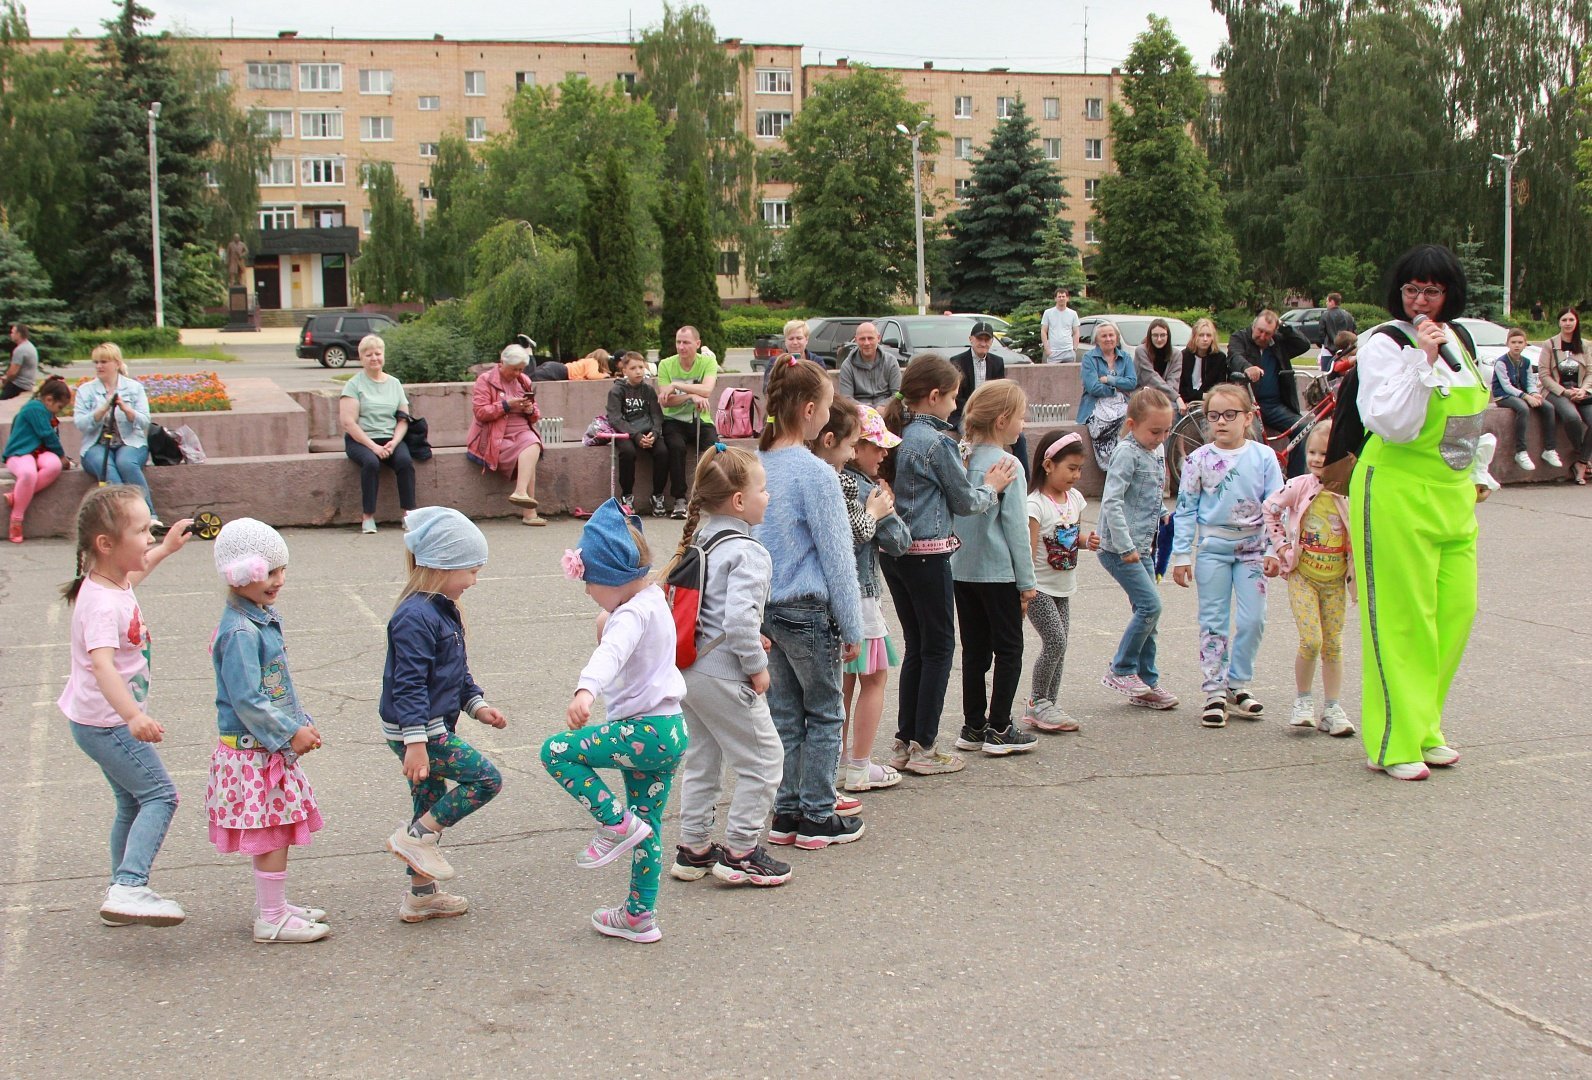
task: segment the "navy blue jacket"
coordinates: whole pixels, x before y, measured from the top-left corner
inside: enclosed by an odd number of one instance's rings
[[[473,714],[485,696],[469,672],[461,616],[455,604],[440,594],[415,594],[405,598],[392,615],[387,628],[387,650],[379,709],[385,736],[391,741],[418,742],[453,732],[460,710]]]

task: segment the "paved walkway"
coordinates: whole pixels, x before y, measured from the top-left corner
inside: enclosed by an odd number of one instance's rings
[[[405,785],[376,725],[384,623],[403,572],[400,534],[297,530],[284,603],[296,680],[328,743],[308,760],[329,826],[291,866],[292,895],[329,909],[334,936],[311,947],[267,948],[249,942],[250,873],[242,857],[220,857],[206,844],[202,797],[213,732],[213,682],[205,649],[222,600],[207,546],[196,542],[139,589],[156,640],[153,712],[169,729],[163,754],[184,796],[154,880],[191,912],[180,929],[104,928],[96,920],[111,799],[53,705],[67,666],[67,612],[53,592],[72,567],[68,543],[43,541],[0,552],[6,630],[0,648],[0,802],[9,826],[0,856],[1,1073],[27,1078],[119,1074],[411,1077],[418,1075],[1339,1077],[1349,1075],[1592,1076],[1592,787],[1588,687],[1592,682],[1591,495],[1561,486],[1505,490],[1483,508],[1482,614],[1453,698],[1448,734],[1466,761],[1420,785],[1368,775],[1357,743],[1284,731],[1295,637],[1284,599],[1275,595],[1258,687],[1272,714],[1264,723],[1203,731],[1190,704],[1166,715],[1126,708],[1097,681],[1127,611],[1099,568],[1084,566],[1064,695],[1085,728],[1020,759],[976,759],[959,776],[912,781],[866,798],[868,835],[850,847],[793,855],[795,878],[773,892],[665,881],[660,944],[646,948],[596,937],[588,914],[623,895],[623,871],[575,868],[591,824],[540,770],[535,749],[558,721],[592,637],[590,602],[557,572],[557,554],[578,535],[567,520],[542,531],[489,523],[494,559],[465,603],[474,671],[511,723],[502,733],[462,722],[506,773],[503,796],[447,836],[472,913],[454,921],[407,927],[394,918],[403,876],[380,842],[406,814]],[[1163,649],[1168,684],[1191,700],[1197,692],[1193,596],[1168,584]],[[649,521],[648,533],[665,548],[673,529]],[[944,729],[960,707],[954,684]]]

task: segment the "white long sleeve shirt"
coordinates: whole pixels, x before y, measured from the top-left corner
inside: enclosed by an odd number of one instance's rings
[[[1362,337],[1358,355],[1359,388],[1357,402],[1364,427],[1391,443],[1413,442],[1424,426],[1431,395],[1442,388],[1479,387],[1486,390],[1471,365],[1464,365],[1456,373],[1443,362],[1429,363],[1423,350],[1404,345],[1385,334],[1371,333]],[[1480,435],[1471,473],[1474,483],[1494,489],[1499,486],[1487,470],[1496,449],[1496,438],[1491,432]],[[1393,323],[1413,339],[1416,331],[1410,323],[1399,321]]]
[[[686,689],[683,678],[675,665],[675,629],[672,615],[661,588],[651,584],[612,612],[602,632],[602,639],[579,677],[578,688],[606,698],[608,720],[643,716],[678,715]]]

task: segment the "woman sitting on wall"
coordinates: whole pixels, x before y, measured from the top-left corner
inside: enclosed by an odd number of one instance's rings
[[[523,346],[512,344],[502,350],[498,364],[477,376],[472,397],[473,414],[465,448],[469,460],[513,479],[515,487],[508,499],[522,510],[522,520],[525,525],[544,526],[547,521],[538,514],[535,493],[535,470],[542,451],[542,441],[536,425],[540,417],[533,382],[525,373],[531,358]]]

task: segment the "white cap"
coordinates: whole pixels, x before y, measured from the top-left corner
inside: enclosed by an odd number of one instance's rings
[[[252,518],[239,518],[224,524],[214,543],[214,557],[218,572],[229,586],[239,587],[262,581],[274,570],[287,565],[289,558],[288,546],[282,536],[271,526]]]

